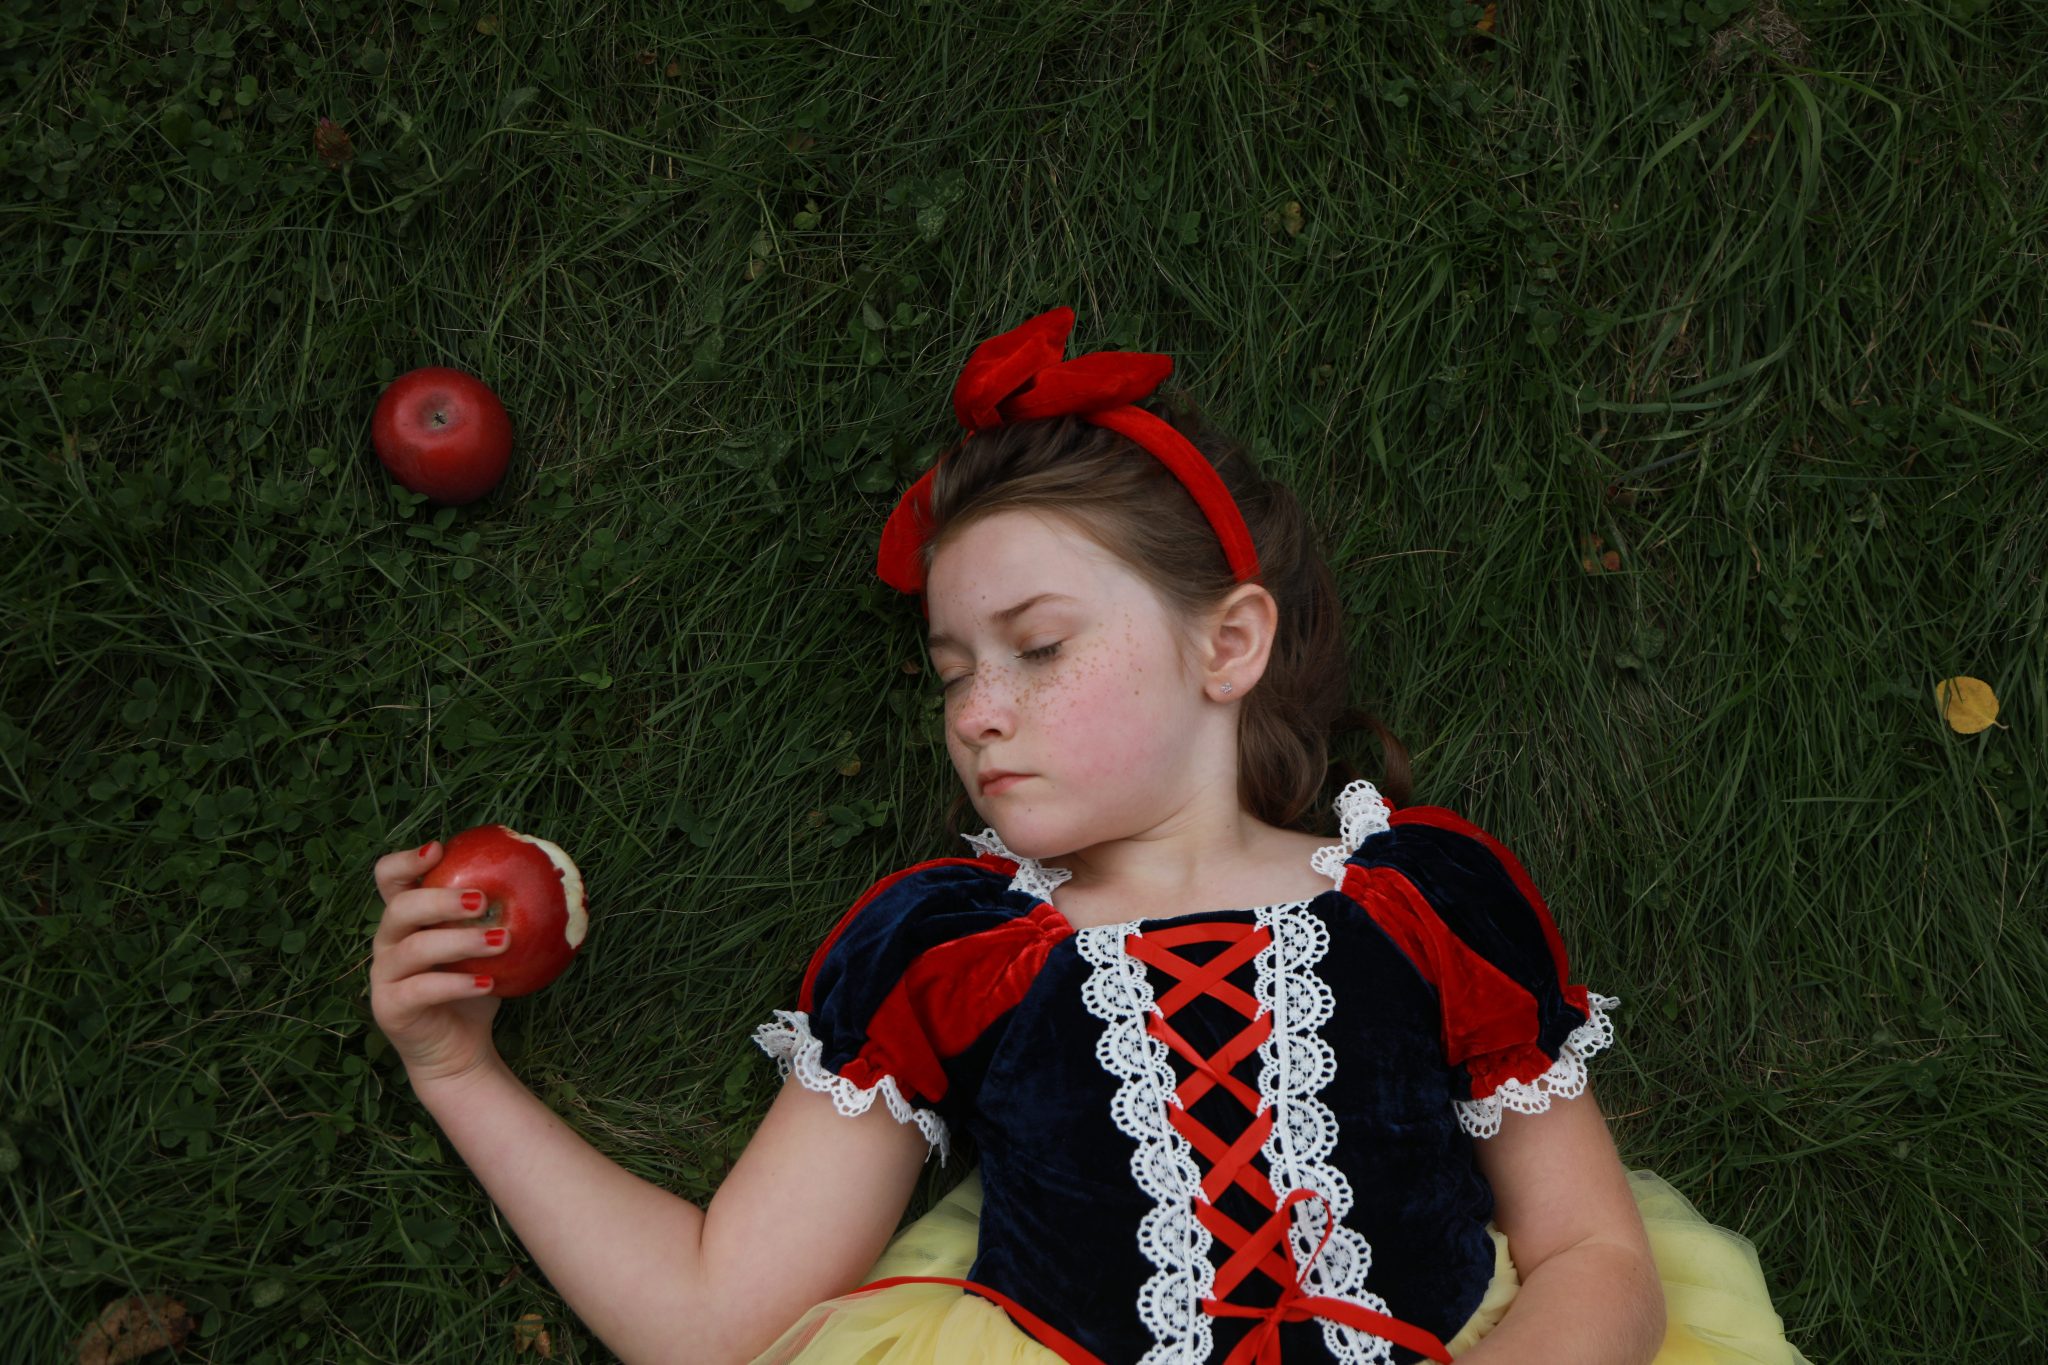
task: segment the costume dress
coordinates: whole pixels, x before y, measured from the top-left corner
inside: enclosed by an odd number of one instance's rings
[[[924,861],[881,878],[858,899],[812,957],[795,1010],[777,1010],[753,1035],[781,1070],[855,1115],[877,1103],[924,1135],[943,1163],[956,1130],[976,1138],[981,1164],[924,1217],[899,1233],[858,1289],[812,1307],[752,1365],[1055,1365],[1059,1361],[1146,1365],[1411,1362],[1468,1350],[1508,1311],[1518,1280],[1474,1154],[1510,1109],[1533,1114],[1585,1089],[1587,1058],[1611,1044],[1614,1000],[1569,981],[1566,955],[1549,910],[1518,859],[1490,835],[1441,806],[1395,808],[1363,780],[1340,793],[1341,840],[1310,860],[1333,886],[1306,901],[1074,928],[1051,901],[1067,873],[1007,852],[992,829],[966,838],[979,855]],[[1726,1362],[1807,1365],[1784,1337],[1751,1242],[1709,1222],[1650,1171],[1630,1174],[1665,1290],[1669,1331],[1656,1365]]]

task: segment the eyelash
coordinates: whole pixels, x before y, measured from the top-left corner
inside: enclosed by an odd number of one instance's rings
[[[1061,642],[1054,642],[1045,646],[1020,653],[1014,657],[1021,659],[1034,661],[1048,659],[1059,650]],[[940,686],[938,690],[942,695],[950,690],[954,685],[971,675],[963,674],[948,681]]]

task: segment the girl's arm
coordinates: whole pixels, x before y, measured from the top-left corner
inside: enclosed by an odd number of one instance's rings
[[[1505,1236],[1522,1283],[1503,1318],[1474,1348],[1460,1356],[1458,1365],[1647,1365],[1658,1352],[1665,1334],[1665,1301],[1644,1226],[1603,1116],[1589,1089],[1572,1100],[1553,1099],[1549,1110],[1532,1115],[1508,1110],[1495,1136],[1476,1140],[1478,1166],[1496,1194],[1495,1222]]]
[[[830,1098],[789,1079],[706,1210],[625,1170],[592,1147],[519,1081],[493,1051],[488,1062],[460,1076],[415,1083],[417,1092],[551,1283],[582,1321],[623,1361],[711,1365],[744,1365],[812,1304],[854,1288],[894,1235],[926,1155],[928,1144],[916,1128],[898,1123],[881,1104],[854,1118],[837,1113]]]
[[[507,940],[492,944],[479,918],[486,898],[457,887],[424,887],[420,882],[444,852],[437,841],[423,849],[394,851],[379,858],[373,873],[386,906],[376,931],[370,978],[373,1015],[403,1061],[415,1092],[466,1161],[555,1288],[591,1329],[623,1360],[714,1365],[749,1361],[811,1305],[854,1288],[893,1236],[926,1155],[926,1138],[878,1105],[853,1118],[837,1112],[833,1099],[790,1078],[705,1210],[623,1169],[590,1146],[511,1074],[491,1042],[491,1025],[501,1001],[484,993],[490,977],[438,970],[444,964],[506,950]]]
[[[633,1175],[600,1154],[542,1102],[492,1053],[488,1061],[460,1077],[415,1082],[417,1095],[462,1156],[554,1288],[592,1331],[624,1361],[655,1361],[677,1325],[697,1319],[704,1310],[696,1300],[703,1214],[696,1206]],[[665,1297],[671,1306],[667,1315],[654,1308]]]

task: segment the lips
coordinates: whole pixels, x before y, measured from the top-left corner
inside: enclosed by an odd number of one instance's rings
[[[1014,785],[1020,780],[1031,775],[1001,770],[992,770],[981,775],[979,779],[980,790],[984,795],[997,793]]]

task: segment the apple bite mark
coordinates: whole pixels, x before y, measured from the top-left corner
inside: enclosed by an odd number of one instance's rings
[[[566,970],[586,939],[589,919],[585,881],[567,854],[555,843],[493,823],[465,830],[449,839],[444,857],[421,878],[421,886],[470,888],[484,893],[489,911],[478,923],[509,929],[509,938],[489,954],[443,965],[441,969],[492,976],[491,994],[507,999],[540,990]]]
[[[568,945],[573,949],[579,947],[587,931],[588,919],[585,888],[579,870],[563,849],[551,841],[515,831],[507,830],[513,837],[536,846],[549,858],[561,876],[568,913],[563,932]]]

